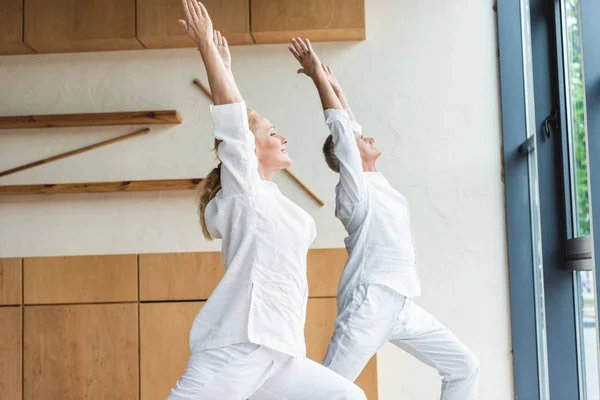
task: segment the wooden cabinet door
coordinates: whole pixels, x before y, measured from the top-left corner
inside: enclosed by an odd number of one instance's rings
[[[22,54],[33,53],[32,49],[25,45],[23,39],[23,0],[2,0],[0,3],[0,55]]]
[[[17,305],[22,303],[22,260],[19,258],[4,258],[0,260],[0,305]]]
[[[136,23],[135,0],[27,0],[25,4],[25,43],[35,50],[40,53],[79,52],[140,49],[144,48],[136,38]]]
[[[252,0],[251,4],[252,32],[256,43],[287,43],[292,36],[305,37],[313,41],[365,40],[365,0],[307,0],[303,1],[291,0]]]
[[[22,307],[0,307],[0,399],[22,399]]]
[[[204,300],[208,298],[224,275],[225,271],[220,252],[197,252],[193,253],[142,254],[139,258],[140,301],[179,300]]]
[[[23,272],[24,278],[24,299],[26,304],[89,303],[114,302],[127,302],[138,301],[137,255],[103,255],[98,256],[50,257],[28,258],[24,260]]]
[[[178,380],[184,373],[190,353],[189,340],[189,334],[194,318],[204,302],[178,302],[176,303],[144,303],[140,305],[140,347],[141,399],[146,400],[162,400],[166,398]]]
[[[178,22],[179,19],[184,19],[184,13],[180,0],[137,0],[137,36],[146,48],[163,48],[196,47],[195,43],[190,39]],[[202,2],[206,7],[211,17],[215,29],[220,30],[226,37],[230,45],[253,44],[250,28],[249,0],[206,0]]]
[[[138,304],[96,304],[92,305],[50,306],[26,306],[24,320],[24,400],[50,399],[73,400],[102,400],[106,399],[137,400],[139,396]]]

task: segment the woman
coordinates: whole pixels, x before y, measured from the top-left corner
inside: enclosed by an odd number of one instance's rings
[[[323,148],[327,164],[339,175],[339,183],[336,188],[336,215],[344,225],[349,235],[345,240],[348,258],[340,280],[338,291],[338,316],[335,322],[335,330],[323,364],[353,382],[372,356],[388,341],[409,353],[421,361],[437,369],[443,379],[441,400],[475,400],[479,375],[478,358],[445,327],[431,315],[412,302],[413,297],[420,295],[420,284],[416,269],[416,256],[410,226],[410,213],[406,198],[396,191],[374,165],[381,154],[373,139],[361,136],[361,127],[355,122],[342,89],[329,68],[323,66],[307,40],[293,38],[290,50],[303,67],[298,71],[312,78],[321,96],[326,122],[331,132]]]
[[[182,0],[186,18],[180,22],[190,37],[196,41],[206,68],[214,103],[211,108],[218,156],[221,162],[207,177],[200,190],[200,217],[205,237],[222,239],[222,252],[226,273],[195,319],[190,334],[191,353],[185,373],[171,392],[170,400],[196,399],[241,400],[248,398],[260,400],[290,399],[366,399],[359,388],[321,365],[305,358],[304,327],[308,291],[306,275],[306,253],[315,236],[315,223],[306,212],[282,195],[271,180],[275,172],[291,166],[292,162],[287,152],[287,140],[279,134],[267,119],[253,111],[248,111],[228,66],[230,57],[226,40],[217,32],[213,32],[212,23],[204,5],[195,0]]]

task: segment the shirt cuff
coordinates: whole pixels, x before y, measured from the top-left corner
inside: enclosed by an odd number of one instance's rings
[[[247,107],[245,101],[241,101],[241,102],[216,106],[212,105],[210,107],[215,130],[226,129],[236,129],[243,128],[248,129],[248,124]]]
[[[344,109],[345,110],[329,109],[324,110],[325,123],[328,124],[333,122],[345,120],[350,121],[347,111]]]

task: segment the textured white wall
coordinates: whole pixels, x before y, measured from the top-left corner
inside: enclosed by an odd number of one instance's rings
[[[436,315],[473,349],[481,360],[482,371],[480,399],[513,399],[503,194],[500,154],[501,141],[496,28],[493,0],[367,0],[367,41],[355,43],[320,43],[313,45],[336,71],[367,134],[375,137],[384,152],[378,168],[411,200],[424,294],[417,302]],[[193,49],[176,50],[0,57],[0,115],[121,111],[151,109],[178,109],[185,123],[177,126],[153,128],[149,135],[0,179],[0,184],[48,183],[198,177],[214,166],[208,101],[190,82],[195,77],[206,79],[199,56]],[[220,243],[203,241],[196,219],[194,194],[187,192],[0,197],[0,257],[218,250]],[[284,174],[276,179],[284,192],[316,218],[319,235],[313,247],[343,247],[344,231],[333,215],[333,189],[337,176],[327,170],[319,150],[326,134],[316,93],[307,78],[295,76],[296,64],[284,45],[233,47],[234,71],[247,103],[269,117],[290,140],[289,150],[296,163],[292,169],[328,203],[321,209]],[[0,134],[0,170],[133,131],[135,127],[13,131]],[[438,399],[439,383],[435,371],[418,363],[389,344],[379,354],[380,399]]]

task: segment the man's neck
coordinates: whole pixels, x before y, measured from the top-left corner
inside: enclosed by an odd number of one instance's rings
[[[374,162],[370,163],[364,163],[363,161],[363,172],[377,172]]]

